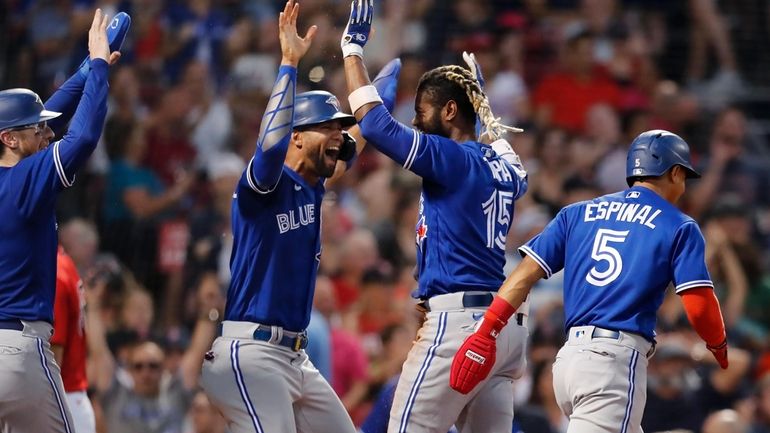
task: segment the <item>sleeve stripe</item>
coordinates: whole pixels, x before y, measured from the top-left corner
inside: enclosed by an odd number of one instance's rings
[[[68,180],[62,164],[60,158],[59,149],[60,141],[54,142],[53,154],[53,158],[55,167],[60,180],[64,187],[67,188],[72,186],[75,180],[74,175],[72,181]]]
[[[266,190],[259,187],[256,181],[253,177],[252,169],[253,157],[249,163],[246,170],[247,172],[246,178],[248,183],[252,190],[260,194],[267,194],[275,190],[280,180],[280,176],[282,175],[282,170],[279,176],[278,180],[271,188]]]
[[[685,290],[697,287],[709,287],[713,288],[713,282],[710,280],[694,280],[688,282],[682,283],[676,286],[675,292],[678,293]]]
[[[408,170],[410,169],[413,163],[416,156],[419,145],[419,136],[416,130],[412,130],[413,134],[413,139],[411,148],[409,153],[404,163],[403,167]]]
[[[546,278],[552,277],[552,271],[549,265],[537,254],[529,247],[525,245],[520,247],[519,246],[519,250],[529,256],[538,263],[538,264],[546,273]]]

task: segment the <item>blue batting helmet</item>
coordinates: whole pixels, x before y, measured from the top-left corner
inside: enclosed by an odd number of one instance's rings
[[[304,126],[318,124],[333,120],[339,120],[343,127],[348,127],[353,125],[357,122],[354,116],[340,111],[340,105],[338,99],[330,93],[325,91],[309,91],[297,95],[295,99],[294,124],[294,128]]]
[[[0,91],[0,131],[14,127],[30,125],[55,118],[61,115],[61,113],[45,110],[44,106],[39,96],[32,90],[18,88]]]
[[[689,146],[680,136],[664,130],[650,130],[641,134],[632,141],[627,157],[626,180],[630,187],[634,178],[645,177],[656,177],[662,175],[673,166],[678,165],[682,166],[687,172],[687,178],[699,178],[700,174],[694,170],[691,160]]]

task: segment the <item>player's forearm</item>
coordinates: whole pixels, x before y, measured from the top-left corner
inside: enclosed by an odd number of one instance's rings
[[[390,158],[409,169],[407,162],[414,160],[413,149],[416,154],[418,146],[415,146],[415,140],[420,140],[421,138],[417,132],[395,120],[388,112],[382,104],[378,104],[366,113],[368,114],[361,119],[358,124],[363,138],[369,142],[373,146]]]
[[[107,62],[101,59],[94,59],[91,65],[91,70],[86,81],[85,88],[81,97],[69,128],[59,147],[59,159],[63,169],[68,178],[72,178],[76,172],[87,160],[95,148],[102,131],[106,115],[107,107],[108,83],[107,85],[108,67]]]
[[[184,355],[180,365],[180,372],[184,386],[188,389],[194,389],[197,385],[200,372],[202,366],[201,361],[216,336],[216,322],[207,317],[203,317],[198,320],[194,329],[190,344]]]
[[[712,288],[708,287],[699,287],[680,292],[681,298],[687,317],[693,328],[706,343],[708,345],[714,347],[721,345],[726,339],[726,334],[723,320],[719,304]]]
[[[100,391],[105,391],[109,388],[113,378],[115,362],[107,344],[106,333],[103,322],[101,318],[102,310],[101,305],[95,301],[91,301],[87,306],[88,310],[86,316],[86,339],[89,355],[89,363],[94,367],[90,369],[93,374],[89,374],[89,379],[96,388]]]
[[[344,58],[344,67],[348,90],[349,95],[350,94],[362,87],[371,85],[370,79],[362,58],[354,55]],[[372,102],[362,106],[353,113],[357,120],[360,122],[363,117],[373,108],[378,105],[381,105],[381,102]]]
[[[249,170],[250,180],[262,189],[268,189],[278,182],[288,149],[293,126],[294,104],[296,85],[296,67],[289,65],[281,65],[269,101],[262,119],[256,151]]]
[[[525,256],[520,263],[508,277],[498,291],[498,296],[505,300],[516,310],[526,299],[533,285],[539,280],[545,276],[545,273],[539,265],[532,259],[528,256]]]
[[[77,71],[68,79],[59,88],[44,104],[46,109],[49,110],[63,113],[59,117],[49,120],[48,124],[57,136],[62,132],[62,128],[68,123],[77,107],[84,89],[87,75],[82,74]]]

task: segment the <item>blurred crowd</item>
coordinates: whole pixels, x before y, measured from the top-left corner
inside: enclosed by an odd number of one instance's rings
[[[509,270],[517,263],[516,248],[544,227],[563,205],[625,188],[625,157],[628,144],[639,132],[662,127],[687,139],[703,178],[690,184],[680,206],[700,223],[707,241],[707,259],[723,310],[730,342],[730,368],[721,371],[688,325],[677,297],[670,290],[658,315],[658,352],[650,361],[646,409],[642,425],[645,432],[770,433],[770,144],[770,74],[770,54],[760,48],[770,43],[770,5],[760,0],[376,0],[375,37],[365,50],[373,72],[396,55],[403,60],[395,117],[411,124],[416,83],[423,72],[440,64],[460,64],[462,51],[474,52],[486,77],[486,91],[495,114],[526,132],[508,137],[529,172],[529,192],[518,203],[508,240]],[[126,10],[134,19],[119,65],[111,70],[109,111],[100,147],[75,184],[59,201],[59,241],[77,264],[85,285],[88,318],[105,350],[89,357],[89,376],[100,432],[223,433],[227,428],[196,385],[200,364],[222,315],[229,278],[230,206],[234,186],[254,151],[262,114],[280,61],[276,19],[281,0],[11,0],[0,3],[0,81],[2,88],[26,87],[49,96],[87,55],[86,33],[96,6],[110,15]],[[415,230],[420,180],[368,147],[348,174],[328,191],[323,206],[323,250],[310,329],[310,357],[334,387],[357,426],[363,423],[379,393],[399,372],[421,319],[409,294],[414,288]],[[516,433],[564,433],[567,424],[554,400],[550,365],[564,338],[560,275],[556,275],[533,290],[528,373],[516,382]],[[347,102],[339,40],[350,6],[344,0],[302,0],[300,31],[315,23],[320,29],[314,45],[300,64],[298,90],[325,89]]]

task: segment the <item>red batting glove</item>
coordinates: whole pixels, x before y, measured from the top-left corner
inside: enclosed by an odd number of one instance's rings
[[[489,336],[475,333],[467,338],[454,357],[451,368],[450,379],[450,386],[457,391],[463,394],[467,394],[488,376],[495,362],[496,356],[496,341]]]
[[[716,346],[712,346],[708,345],[706,347],[712,354],[719,364],[722,369],[727,369],[729,364],[728,360],[727,345],[727,340],[725,339],[722,343]]]
[[[455,355],[452,363],[450,375],[450,387],[463,394],[467,394],[488,376],[495,363],[496,355],[496,338],[515,310],[507,301],[497,296],[488,309],[478,330],[468,337]]]

